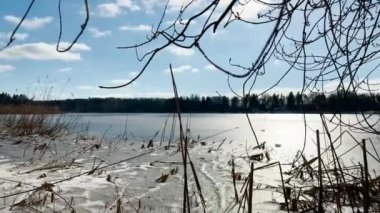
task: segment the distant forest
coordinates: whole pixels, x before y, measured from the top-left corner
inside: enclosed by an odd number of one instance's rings
[[[332,112],[330,113],[369,111],[380,111],[380,93],[373,95],[365,94],[357,94],[339,92],[327,95],[323,94],[315,94],[307,96],[291,92],[287,95],[280,94],[264,95],[259,97],[255,94],[244,97],[234,97],[230,98],[225,96],[201,97],[194,95],[187,97],[182,97],[179,99],[182,112],[207,113],[218,112],[216,113],[263,112]],[[147,112],[151,113],[170,112],[175,112],[175,100],[172,98],[131,98],[124,99],[118,98],[98,98],[78,99],[56,100],[39,101],[27,98],[25,95],[10,95],[6,93],[0,93],[0,105],[4,106],[15,105],[41,105],[54,107],[58,107],[61,112],[126,112],[130,113]]]

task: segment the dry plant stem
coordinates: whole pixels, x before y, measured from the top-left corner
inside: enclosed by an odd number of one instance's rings
[[[170,67],[172,82],[175,98],[176,102],[176,106],[179,123],[180,129],[180,143],[182,155],[184,172],[184,180],[183,201],[183,213],[190,212],[189,197],[188,189],[187,174],[187,138],[188,137],[184,138],[183,128],[181,118],[180,108],[178,94],[176,85],[172,68],[171,64],[168,66]]]
[[[53,193],[57,196],[61,198],[72,210],[72,211],[70,212],[75,213],[77,212],[72,205],[68,202],[67,201],[67,200],[53,190],[51,190],[51,193]]]
[[[378,160],[380,161],[380,157],[377,151],[377,150],[374,145],[373,141],[370,139],[366,140],[369,141],[371,143],[372,147],[373,151],[374,150]]]
[[[279,167],[281,178],[282,186],[284,195],[285,203],[286,207],[288,212],[290,212],[288,203],[288,199],[286,195],[286,190],[284,181],[283,176],[282,168],[280,163],[278,161],[277,163]]]
[[[200,183],[196,172],[195,167],[192,161],[191,160],[189,155],[188,154],[190,164],[192,171],[195,181],[199,196],[200,196],[201,202],[203,208],[203,212],[206,213],[206,205],[204,197],[202,193]]]
[[[222,145],[223,145],[227,138],[224,138],[222,141],[222,143],[221,141],[216,150],[217,151],[218,151]]]
[[[245,209],[244,208],[245,202],[247,198],[247,192],[246,187],[244,191],[244,192],[239,202],[238,212],[237,210],[238,213],[239,213],[241,208]]]
[[[169,114],[165,121],[164,126],[162,130],[161,135],[160,144],[158,145],[162,146],[162,142],[165,140],[165,136],[167,124],[170,116],[170,114]]]
[[[328,128],[324,117],[323,117],[321,113],[320,116],[322,121],[323,127],[328,137],[328,139],[330,143],[330,148],[332,153],[334,165],[338,165],[337,169],[338,167],[340,174],[341,172],[341,177],[345,186],[347,186],[347,184],[344,173],[342,167],[342,166],[339,161],[339,158],[335,150],[335,149],[331,136],[330,132]],[[353,213],[354,211],[354,202],[352,199],[351,193],[349,191],[348,196],[348,197],[352,211]],[[337,180],[339,177],[340,176],[337,176]]]
[[[255,140],[257,144],[257,146],[260,146],[259,143],[257,136],[252,124],[250,119],[248,113],[245,114],[247,119],[249,123],[249,125],[254,136]]]
[[[324,213],[323,206],[323,190],[322,173],[322,162],[320,150],[321,149],[320,145],[319,130],[316,130],[317,145],[318,159],[318,171],[319,189],[318,206],[318,212],[322,213],[323,211]]]
[[[248,199],[247,195],[248,197],[248,189],[246,186],[245,190],[245,194],[246,194],[244,201],[243,199],[244,203],[243,201],[243,212],[244,212],[246,205],[246,203]]]
[[[260,167],[255,168],[254,169],[252,164],[251,167],[252,165],[251,171],[243,184],[241,188],[240,193],[244,192],[240,200],[239,204],[238,213],[243,204],[243,208],[244,210],[246,200],[248,203],[249,206],[250,204],[249,205],[250,198],[249,192],[250,193],[249,189],[251,186],[251,179],[253,182],[253,171],[255,171],[267,168],[272,167],[277,165],[279,168],[282,186],[284,197],[285,205],[288,212],[290,212],[289,206],[288,203],[288,198],[286,194],[286,189],[284,180],[283,175],[282,168],[280,162],[277,161]]]
[[[252,213],[252,209],[253,193],[253,178],[254,166],[252,161],[251,165],[249,181],[249,186],[248,203],[248,213]]]
[[[183,212],[186,212],[186,208],[187,206],[187,211],[190,212],[189,195],[188,191],[187,178],[187,157],[189,160],[193,175],[195,179],[196,185],[201,201],[204,213],[205,211],[206,213],[206,206],[204,198],[202,193],[201,188],[193,162],[192,162],[188,153],[188,138],[186,133],[186,137],[184,137],[183,129],[180,110],[178,94],[177,89],[175,82],[171,64],[170,63],[171,76],[172,78],[173,88],[175,96],[177,112],[179,120],[180,128],[180,141],[183,160],[184,170],[184,195],[183,208]],[[189,129],[188,127],[185,129]]]
[[[117,201],[117,211],[115,212],[120,213],[122,212],[122,207],[121,203],[122,205],[120,197]]]
[[[327,177],[329,181],[330,187],[332,188],[333,192],[333,194],[335,194],[335,190],[333,186],[333,183],[327,168],[326,167],[325,163],[322,161],[321,161],[323,168]]]
[[[232,128],[218,132],[212,135],[202,138],[199,139],[199,141],[204,140],[206,140],[214,137],[225,133],[228,132],[238,129],[240,127],[236,127]]]
[[[175,113],[173,113],[172,120],[172,124],[171,128],[170,135],[168,142],[168,148],[170,148],[171,144],[171,142],[174,142],[174,137],[176,124]]]
[[[236,186],[236,181],[235,170],[234,157],[232,160],[232,176],[234,189],[235,199],[236,204],[238,203],[239,199],[239,198]]]
[[[366,145],[366,141],[364,138],[362,141],[363,156],[364,168],[364,179],[365,177],[363,190],[364,200],[364,213],[368,213],[369,211],[370,202],[369,189],[368,171],[367,153]]]

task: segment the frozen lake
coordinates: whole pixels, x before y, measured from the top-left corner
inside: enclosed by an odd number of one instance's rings
[[[136,206],[141,206],[141,212],[182,212],[183,176],[182,159],[178,148],[178,141],[173,141],[169,149],[165,148],[169,140],[172,126],[175,126],[175,139],[178,135],[178,120],[167,114],[65,114],[64,118],[73,125],[73,133],[55,139],[33,135],[28,137],[16,137],[4,135],[1,141],[0,157],[0,185],[4,190],[0,197],[13,193],[18,193],[20,189],[14,183],[22,183],[23,191],[47,182],[55,183],[63,197],[74,200],[74,208],[79,212],[115,212],[115,200],[121,199],[126,212],[133,212]],[[317,156],[316,129],[320,131],[322,158],[327,169],[333,169],[331,149],[325,149],[330,143],[322,125],[320,116],[316,114],[253,114],[249,115],[260,143],[265,141],[267,145],[264,150],[255,150],[256,143],[245,114],[183,114],[183,125],[191,131],[188,151],[194,164],[205,199],[207,212],[237,212],[238,205],[234,205],[234,194],[231,173],[231,162],[233,158],[236,171],[244,177],[248,175],[252,161],[249,156],[262,152],[269,153],[270,159],[254,162],[255,168],[262,168],[276,162],[281,162],[285,180],[289,180],[287,187],[309,187],[317,184],[316,180],[298,178],[287,172],[292,171],[293,163],[298,151],[304,149],[303,156],[309,162]],[[380,171],[379,162],[379,136],[353,128],[360,117],[353,115],[342,115],[342,119],[346,126],[336,125],[337,118],[327,114],[326,121],[340,163],[346,168],[359,162],[363,163],[363,152],[359,144],[363,138],[367,140],[369,174],[375,178]],[[281,190],[282,180],[277,165],[254,171],[253,205],[255,212],[279,212],[284,198]],[[191,195],[190,205],[193,212],[202,212],[194,178],[190,175],[188,185]],[[45,212],[61,210],[68,213],[70,209],[61,199],[38,208]],[[4,200],[0,205],[0,211],[7,209],[14,203],[14,196]],[[372,118],[366,122],[375,124],[375,130],[380,130],[376,120]],[[299,157],[294,168],[299,168],[305,161]],[[244,186],[244,178],[236,182],[238,189]],[[147,143],[152,138],[155,146],[147,149]],[[41,145],[48,146],[47,152],[39,151]],[[76,163],[69,166],[59,166],[68,162],[73,162],[74,158]],[[164,174],[168,179],[162,182],[157,181]],[[16,201],[20,201],[28,195],[16,196]],[[316,162],[310,164],[316,172]],[[314,199],[306,195],[305,200]],[[243,192],[239,191],[239,197],[243,196]],[[329,178],[323,177],[326,184]],[[354,170],[352,174],[361,175]],[[162,146],[157,145],[162,141]]]
[[[249,114],[259,142],[266,142],[270,147],[281,146],[277,149],[279,156],[288,156],[289,160],[295,156],[298,150],[301,150],[306,142],[305,150],[306,156],[316,156],[316,135],[315,130],[319,130],[321,134],[321,145],[326,147],[329,143],[322,124],[320,114]],[[166,141],[169,137],[173,122],[173,114],[137,113],[133,114],[119,113],[85,113],[81,114],[67,114],[67,118],[74,119],[76,124],[75,128],[79,130],[87,129],[89,134],[104,135],[109,138],[115,138],[125,136],[128,140],[139,141],[146,141],[150,139],[159,131],[154,141],[159,141],[164,131]],[[191,137],[205,139],[217,142],[224,139],[239,144],[245,143],[252,146],[257,145],[245,114],[216,114],[182,114],[182,120],[184,127],[188,126],[191,132]],[[344,153],[357,144],[355,140],[348,134],[343,132],[347,130],[359,141],[370,138],[378,149],[380,147],[379,140],[379,136],[361,132],[361,131],[334,124],[338,122],[337,118],[332,115],[325,116],[333,122],[328,124],[332,140],[336,140],[336,146],[343,144],[338,148],[338,153]],[[355,124],[360,117],[350,114],[344,114],[341,119],[347,124]],[[350,154],[352,157],[358,156],[359,158],[353,160],[361,161],[361,149],[353,149]],[[175,128],[175,137],[179,136],[178,118],[176,116],[174,120]],[[373,117],[368,121],[375,123],[376,119]],[[342,132],[344,137],[338,139]]]

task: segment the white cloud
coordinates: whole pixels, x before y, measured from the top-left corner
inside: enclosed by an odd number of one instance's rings
[[[368,83],[367,85],[367,81],[359,80],[361,81],[356,81],[352,84],[351,85],[349,80],[344,80],[343,83],[345,89],[347,89],[349,85],[350,85],[350,88],[352,91],[353,86],[356,88],[358,93],[367,93],[369,88],[371,91],[376,93],[380,91],[380,79],[378,78],[373,78],[368,81]],[[343,85],[340,85],[341,82],[337,80],[333,81],[329,81],[331,82],[324,84],[324,92],[336,92],[337,89]]]
[[[199,6],[204,5],[206,1],[198,0],[195,1],[191,0],[169,0],[168,5],[168,11],[166,12],[178,12],[182,6],[186,6],[188,4],[192,1],[192,8],[197,9],[199,9]],[[144,10],[147,14],[154,14],[156,9],[158,9],[160,12],[163,8],[163,6],[166,2],[167,1],[157,0],[141,0],[142,6]]]
[[[24,29],[32,30],[42,28],[49,23],[52,22],[53,18],[49,16],[48,17],[38,18],[39,17],[34,17],[30,19],[25,19],[22,24],[21,27],[26,28]],[[11,15],[6,15],[4,18],[4,20],[10,23],[17,25],[21,20],[21,18]]]
[[[133,78],[137,76],[139,72],[133,71],[134,72],[131,72],[127,75],[131,78]]]
[[[193,73],[198,73],[199,71],[199,69],[197,68],[192,68],[190,71]]]
[[[99,38],[108,36],[112,34],[112,32],[108,30],[102,31],[97,28],[90,28],[88,29],[90,33],[91,33],[94,38]]]
[[[158,91],[150,92],[137,92],[129,88],[125,88],[125,89],[112,90],[112,93],[110,93],[110,90],[95,90],[97,91],[90,94],[89,93],[89,97],[94,97],[105,98],[109,97],[120,98],[169,98],[173,97],[173,92]]]
[[[86,7],[85,6],[81,6],[83,7],[79,10],[79,14],[83,16],[87,15],[86,14]],[[91,5],[87,5],[89,6],[89,11],[88,12],[90,16],[94,16],[96,14],[92,8],[91,9]]]
[[[174,67],[173,69],[173,73],[182,73],[186,72],[197,73],[199,72],[199,69],[191,66],[192,65],[182,65],[178,67]],[[169,68],[164,70],[164,73],[170,73],[170,69]]]
[[[121,8],[116,4],[112,3],[104,3],[106,4],[101,4],[97,5],[97,8],[99,12],[99,16],[104,17],[115,17],[123,13],[122,12]]]
[[[151,31],[151,26],[142,24],[134,26],[130,25],[124,25],[119,27],[119,30],[126,31]]]
[[[22,41],[28,38],[29,36],[29,34],[25,33],[15,33],[14,38],[15,36],[16,40],[20,40]],[[11,36],[12,33],[9,32],[7,33],[0,32],[0,40],[4,39],[9,40]]]
[[[91,85],[80,85],[75,88],[79,90],[77,93],[78,93],[78,97],[84,97],[82,98],[90,97],[107,98],[105,97],[126,98],[145,98],[149,97],[160,98],[168,98],[173,97],[173,92],[170,91],[151,90],[150,89],[146,91],[141,89],[142,88],[137,89],[133,87],[126,87],[120,88],[116,90],[112,90],[102,89],[97,86]],[[114,82],[119,84],[119,80],[123,80],[124,79],[115,79],[117,80],[111,80]],[[111,81],[106,82],[110,84]],[[124,80],[128,80],[129,79],[125,79]]]
[[[177,10],[181,9],[181,7],[188,5],[191,1],[192,7],[199,7],[204,2],[200,1],[186,0],[169,0],[168,6],[169,8],[169,10]]]
[[[140,10],[140,7],[135,3],[131,0],[118,0],[114,3],[106,3],[97,5],[97,8],[99,12],[99,16],[104,17],[115,17],[124,13],[123,8],[127,8],[131,11],[136,11]]]
[[[115,85],[119,85],[124,84],[130,81],[130,79],[115,79],[108,82]]]
[[[56,51],[56,43],[51,44],[42,42],[37,43],[29,43],[13,46],[6,49],[0,52],[0,59],[4,59],[13,60],[20,59],[43,60],[59,60],[66,61],[81,60],[81,56],[79,52],[82,51],[87,51],[91,49],[86,44],[80,43],[75,44],[71,50],[66,52],[61,53]],[[66,47],[70,44],[67,42],[62,42],[61,45],[62,48]]]
[[[131,81],[131,79],[127,78],[123,79],[115,79],[105,82],[105,84],[103,85],[108,86],[117,86],[125,84]],[[135,85],[135,86],[139,84],[135,81],[133,82],[129,85],[129,89],[131,86],[131,85]]]
[[[301,91],[301,88],[293,87],[276,87],[266,92],[265,94],[271,95],[275,93],[277,94],[281,94],[286,95],[292,92],[295,94]],[[268,89],[266,88],[262,88],[264,89],[257,89],[252,91],[252,93],[259,94],[260,94]]]
[[[241,18],[252,21],[253,19],[257,19],[257,14],[269,7],[263,3],[259,3],[256,1],[247,0],[245,1],[240,1],[236,2],[232,10],[235,14],[239,14]],[[168,5],[168,12],[178,12],[182,7],[186,6],[191,2],[191,6],[187,9],[197,11],[204,9],[208,5],[209,5],[211,1],[195,0],[197,1],[191,0],[169,0]],[[145,12],[149,14],[150,13],[154,13],[157,9],[161,11],[163,3],[162,0],[142,0],[142,6]],[[220,0],[217,8],[214,13],[213,18],[219,16],[226,8],[231,2],[231,0]],[[209,12],[206,13],[205,15],[209,15]]]
[[[73,68],[71,67],[64,67],[66,68],[62,68],[57,71],[61,72],[68,72],[72,71]]]
[[[77,87],[79,90],[93,90],[97,89],[97,87],[85,85],[82,85]]]
[[[171,53],[177,56],[190,56],[194,54],[196,52],[192,49],[188,49],[182,48],[175,46],[171,46],[167,48],[170,52]]]
[[[4,65],[0,64],[0,73],[4,73],[14,71],[15,69],[15,67],[11,65],[6,65],[8,64]]]
[[[264,4],[253,1],[249,1],[245,4],[235,4],[235,5],[232,10],[235,14],[239,14],[240,18],[241,18],[245,20],[252,21],[258,18],[258,14],[264,10],[268,8],[268,6]]]
[[[124,7],[130,9],[132,11],[136,11],[140,10],[140,7],[131,0],[117,0],[116,4],[120,7]]]
[[[301,92],[302,88],[303,87],[276,87],[265,93],[270,95],[274,93],[279,94],[283,94],[285,95],[290,93],[288,92],[298,93],[296,92]],[[336,80],[335,80],[324,84],[323,91],[321,85],[318,85],[318,88],[321,89],[319,92],[329,93],[333,92],[333,93],[337,91],[340,81]],[[378,78],[373,78],[368,82],[372,92],[376,93],[380,91],[380,79]],[[357,93],[367,93],[368,87],[368,85],[362,81],[357,81],[354,86],[358,88]],[[257,88],[252,91],[252,93],[259,94],[266,90],[268,88]],[[349,85],[349,81],[344,81],[343,83],[346,89],[347,89],[348,85]],[[358,83],[360,86],[358,87]],[[352,90],[352,85],[351,88]]]
[[[71,51],[87,51],[91,50],[91,48],[85,44],[83,43],[76,43],[71,49]],[[60,48],[63,49],[68,47],[71,43],[67,42],[61,42],[60,44]],[[56,46],[56,43],[53,43],[54,47]]]
[[[217,69],[214,65],[210,64],[208,66],[207,64],[204,68],[204,69],[212,71],[216,71]]]
[[[155,8],[159,5],[162,0],[143,0],[141,1],[145,12],[148,14],[154,14],[155,12]]]

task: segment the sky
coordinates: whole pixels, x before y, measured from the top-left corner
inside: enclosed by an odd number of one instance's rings
[[[55,99],[101,97],[173,97],[173,91],[168,67],[172,64],[180,96],[195,94],[202,96],[233,95],[227,83],[227,76],[208,63],[197,50],[171,46],[157,55],[142,76],[131,85],[121,89],[101,89],[97,86],[112,86],[124,83],[135,76],[144,64],[137,60],[135,50],[116,49],[117,47],[132,45],[145,41],[150,34],[152,27],[156,27],[164,9],[165,1],[159,0],[90,0],[90,21],[84,33],[70,52],[60,53],[55,50],[59,33],[58,0],[38,0],[16,35],[16,40],[7,48],[0,52],[0,92],[25,94],[36,99]],[[255,28],[242,24],[232,24],[227,28],[220,27],[215,33],[211,32],[206,33],[201,42],[211,57],[220,64],[228,65],[230,58],[233,63],[240,63],[248,66],[258,53],[271,29],[271,25]],[[63,30],[61,47],[67,46],[78,33],[85,17],[83,0],[63,0],[62,5]],[[2,0],[0,8],[0,46],[6,45],[11,33],[29,5],[29,1]],[[267,64],[268,73],[255,84],[254,90],[264,90],[274,83],[285,70],[283,61],[273,60]],[[294,70],[273,90],[279,92],[299,91],[302,83],[302,74]],[[170,0],[163,24],[173,23],[184,1],[180,0]],[[253,6],[245,9],[241,14],[253,20],[257,18],[257,13],[267,8]],[[242,80],[232,78],[231,85],[236,92],[241,92]],[[159,40],[139,50],[140,55],[145,51],[159,46]],[[195,31],[201,27],[200,23],[196,22],[191,25]],[[198,9],[196,3],[193,10]]]

